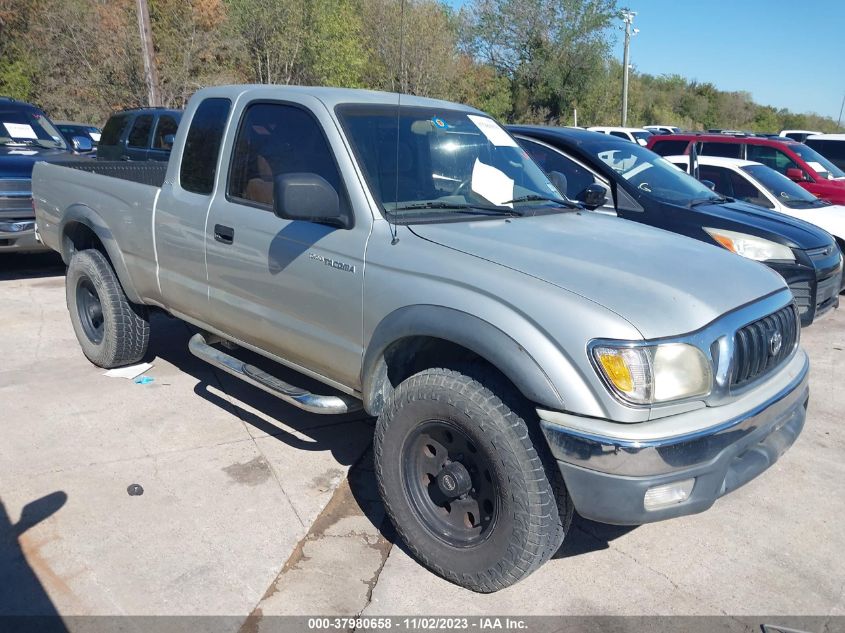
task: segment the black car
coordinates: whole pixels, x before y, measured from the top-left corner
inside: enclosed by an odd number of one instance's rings
[[[589,208],[684,235],[719,246],[766,264],[781,275],[792,288],[811,287],[810,300],[797,306],[804,326],[838,305],[842,273],[842,257],[834,238],[814,225],[759,207],[721,196],[650,150],[610,136],[577,129],[524,126],[510,126],[509,130],[528,153],[549,175],[559,189],[569,198],[583,202]]]
[[[71,148],[80,153],[86,153],[95,151],[101,136],[101,131],[97,126],[73,122],[59,121],[54,124]]]
[[[141,108],[122,111],[112,114],[103,129],[97,151],[97,160],[114,161],[122,160],[131,161],[167,161],[183,111],[160,108]]]
[[[49,250],[36,240],[34,214],[32,206],[31,178],[34,162],[41,161],[64,160],[72,157],[71,150],[60,133],[42,110],[31,104],[6,97],[0,97],[0,252],[14,252],[18,253]]]

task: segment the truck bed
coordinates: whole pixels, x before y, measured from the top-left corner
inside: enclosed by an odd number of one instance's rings
[[[69,223],[79,223],[98,229],[98,235],[117,268],[124,271],[124,283],[128,282],[137,292],[138,298],[157,300],[158,292],[155,246],[154,221],[155,208],[167,170],[167,163],[136,163],[81,160],[69,160],[55,163],[36,162],[33,172],[33,191],[35,199],[38,231],[44,244],[63,253],[62,235],[63,227]]]
[[[166,175],[168,163],[164,162],[138,162],[116,161],[82,160],[55,161],[53,164],[70,168],[137,183],[158,187],[163,185]]]

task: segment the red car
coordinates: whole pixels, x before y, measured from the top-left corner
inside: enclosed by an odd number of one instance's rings
[[[788,177],[817,197],[835,204],[845,204],[845,172],[807,145],[787,139],[781,140],[745,135],[700,134],[653,135],[648,141],[647,147],[661,156],[688,154],[692,143],[696,143],[696,149],[699,154],[756,161],[772,168]]]

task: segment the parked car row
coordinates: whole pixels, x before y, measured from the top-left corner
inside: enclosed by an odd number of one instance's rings
[[[97,126],[65,121],[53,124],[43,111],[33,105],[6,97],[0,97],[0,252],[28,253],[49,250],[36,239],[34,212],[32,208],[31,173],[35,162],[74,159],[95,159],[109,161],[167,161],[173,143],[182,111],[157,108],[146,108],[121,111],[112,115],[102,131]]]
[[[497,591],[529,575],[553,555],[566,537],[574,511],[603,523],[637,524],[700,512],[770,467],[801,434],[808,406],[808,358],[799,345],[800,328],[838,302],[842,259],[833,237],[812,224],[719,194],[631,139],[582,130],[501,126],[483,112],[454,103],[368,91],[283,86],[227,86],[197,91],[177,126],[168,162],[103,160],[104,145],[154,152],[165,113],[120,114],[103,129],[98,159],[36,164],[33,176],[38,235],[67,262],[66,291],[70,321],[86,358],[106,369],[139,361],[148,351],[151,309],[163,310],[197,328],[188,349],[210,364],[313,414],[338,414],[360,409],[375,417],[374,450],[376,476],[387,513],[415,558],[446,579],[476,591]],[[238,357],[246,348],[321,384],[314,390],[286,382]],[[802,312],[786,283],[808,282],[812,293]]]
[[[546,172],[562,174],[560,191],[573,199],[586,202],[584,193],[589,186],[597,183],[606,188],[609,197],[596,209],[630,220],[668,230],[721,247],[748,258],[763,262],[783,276],[795,294],[803,325],[808,325],[817,317],[838,305],[842,274],[842,261],[837,243],[826,231],[801,220],[715,193],[699,181],[682,173],[653,152],[625,141],[578,129],[510,126],[510,132],[514,133],[523,147]]]
[[[648,148],[663,156],[689,154],[694,146],[696,154],[743,159],[761,163],[783,174],[819,198],[837,204],[845,204],[845,172],[809,146],[789,139],[774,140],[769,138],[744,136],[699,134],[653,135],[648,142]]]

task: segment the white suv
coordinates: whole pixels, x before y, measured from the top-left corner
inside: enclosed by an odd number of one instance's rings
[[[698,155],[699,180],[713,182],[717,193],[752,204],[774,210],[816,225],[834,236],[840,244],[845,243],[845,206],[833,205],[819,199],[782,174],[760,163],[741,159]],[[665,157],[666,159],[684,171],[688,171],[690,157],[686,155]]]
[[[652,133],[647,130],[642,128],[624,127],[600,126],[586,128],[591,131],[598,132],[619,137],[641,145],[646,146]]]

